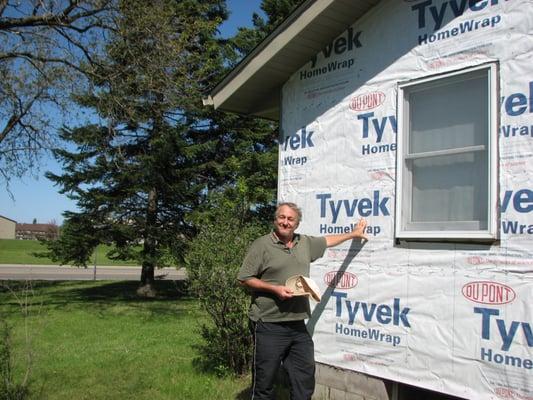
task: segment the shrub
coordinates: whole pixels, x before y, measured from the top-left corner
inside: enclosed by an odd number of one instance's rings
[[[203,308],[207,311],[211,322],[201,325],[201,334],[203,341],[198,347],[200,354],[198,361],[202,367],[222,374],[230,372],[238,374],[242,374],[248,371],[252,361],[252,340],[247,313],[250,302],[249,293],[240,286],[236,279],[238,271],[250,243],[264,232],[265,228],[258,223],[244,222],[249,218],[242,218],[248,214],[237,206],[230,203],[218,207],[202,220],[199,233],[192,243],[186,258],[188,275],[193,293],[197,295]]]

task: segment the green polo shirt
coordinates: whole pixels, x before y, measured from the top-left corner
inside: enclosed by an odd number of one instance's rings
[[[296,234],[293,241],[294,246],[289,250],[272,231],[270,234],[260,237],[252,243],[239,271],[237,279],[243,281],[253,278],[257,278],[269,283],[283,286],[288,278],[295,275],[309,276],[310,263],[323,256],[326,248],[326,239],[322,237],[316,237]],[[282,301],[272,293],[253,291],[252,296],[252,302],[249,312],[250,319],[254,321],[261,320],[267,322],[276,322],[302,320],[311,317],[308,296],[298,296]]]

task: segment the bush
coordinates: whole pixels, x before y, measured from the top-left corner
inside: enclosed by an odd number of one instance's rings
[[[197,295],[202,306],[209,313],[210,323],[201,325],[201,335],[204,342],[197,347],[200,352],[199,362],[202,367],[223,374],[230,372],[242,375],[249,370],[252,360],[252,340],[247,313],[250,301],[249,293],[239,285],[236,279],[238,271],[250,243],[264,232],[265,228],[258,223],[244,222],[247,218],[242,217],[247,213],[227,204],[218,208],[202,221],[199,234],[192,243],[186,259],[188,275],[193,293]]]

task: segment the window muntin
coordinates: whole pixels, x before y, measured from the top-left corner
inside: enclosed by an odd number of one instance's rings
[[[403,238],[423,239],[428,238],[460,239],[495,237],[495,131],[495,67],[491,65],[407,84],[399,85],[399,105],[398,160],[396,237]]]

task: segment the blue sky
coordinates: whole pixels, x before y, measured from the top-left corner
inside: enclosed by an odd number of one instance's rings
[[[37,179],[29,176],[11,181],[10,188],[14,198],[13,200],[2,186],[0,193],[0,215],[7,217],[21,223],[31,223],[35,217],[38,223],[46,223],[54,221],[60,225],[63,220],[62,213],[66,210],[76,210],[75,204],[63,195],[59,194],[56,187],[44,177],[44,172],[49,171],[60,173],[61,167],[52,159],[47,157],[42,160],[42,164]],[[221,34],[224,38],[235,33],[240,26],[250,26],[253,12],[262,13],[260,6],[261,0],[226,0],[230,13],[229,19],[221,27]]]

